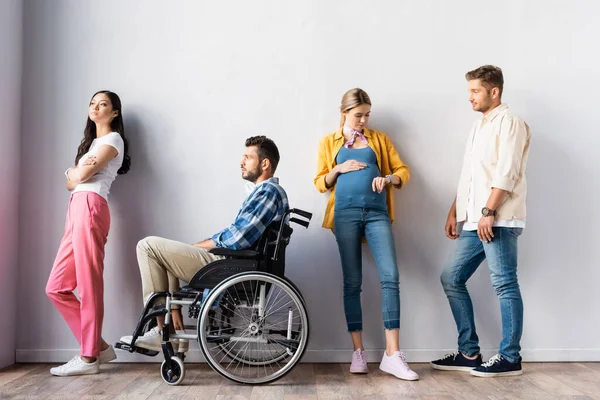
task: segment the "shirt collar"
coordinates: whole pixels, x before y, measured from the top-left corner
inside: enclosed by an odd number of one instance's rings
[[[268,179],[257,184],[248,181],[245,183],[245,187],[246,195],[248,195],[248,196],[253,192],[255,188],[269,181],[276,184],[279,184],[279,178],[277,177],[272,177]]]
[[[492,122],[500,113],[508,108],[507,104],[502,103],[495,108],[491,111],[484,117],[482,116],[481,120],[485,119],[487,123]]]

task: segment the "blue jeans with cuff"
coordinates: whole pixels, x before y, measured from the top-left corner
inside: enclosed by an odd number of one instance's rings
[[[397,264],[394,240],[389,216],[386,211],[360,208],[347,208],[334,211],[334,230],[341,259],[343,278],[344,307],[348,331],[362,331],[361,289],[362,283],[362,237],[366,237],[369,246],[373,254],[379,275],[382,291],[382,309],[384,329],[399,329],[400,319],[399,274]]]

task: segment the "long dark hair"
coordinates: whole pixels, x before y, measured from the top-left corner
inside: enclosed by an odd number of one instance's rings
[[[118,115],[111,121],[111,131],[119,133],[124,143],[124,155],[122,165],[118,171],[119,175],[127,173],[130,170],[131,160],[128,154],[128,142],[125,136],[124,126],[123,121],[121,100],[116,93],[106,90],[102,90],[95,93],[92,97],[92,99],[98,94],[104,94],[108,96],[112,105],[113,111],[118,111]],[[75,165],[77,165],[81,157],[89,151],[92,142],[96,137],[96,125],[88,116],[84,132],[84,136],[79,145],[75,161]]]

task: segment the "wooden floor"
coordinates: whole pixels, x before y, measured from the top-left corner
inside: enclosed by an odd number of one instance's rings
[[[245,386],[232,383],[216,374],[206,364],[188,364],[184,382],[179,386],[172,387],[163,383],[159,375],[159,364],[111,364],[103,366],[101,374],[81,377],[54,377],[49,374],[49,364],[22,364],[0,370],[0,399],[173,399],[360,399],[511,399],[600,399],[600,363],[526,363],[524,367],[524,375],[518,377],[496,378],[477,378],[461,372],[443,372],[432,370],[428,364],[411,364],[421,379],[415,382],[400,381],[379,371],[377,364],[369,364],[370,373],[366,375],[350,375],[346,364],[300,364],[288,375],[275,383],[264,386]]]

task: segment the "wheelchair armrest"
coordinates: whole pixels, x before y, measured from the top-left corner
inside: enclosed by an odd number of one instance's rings
[[[259,252],[252,250],[247,249],[243,250],[234,250],[223,248],[215,248],[210,250],[210,253],[216,255],[234,258],[246,258],[244,259],[252,258],[256,258],[259,256]]]

